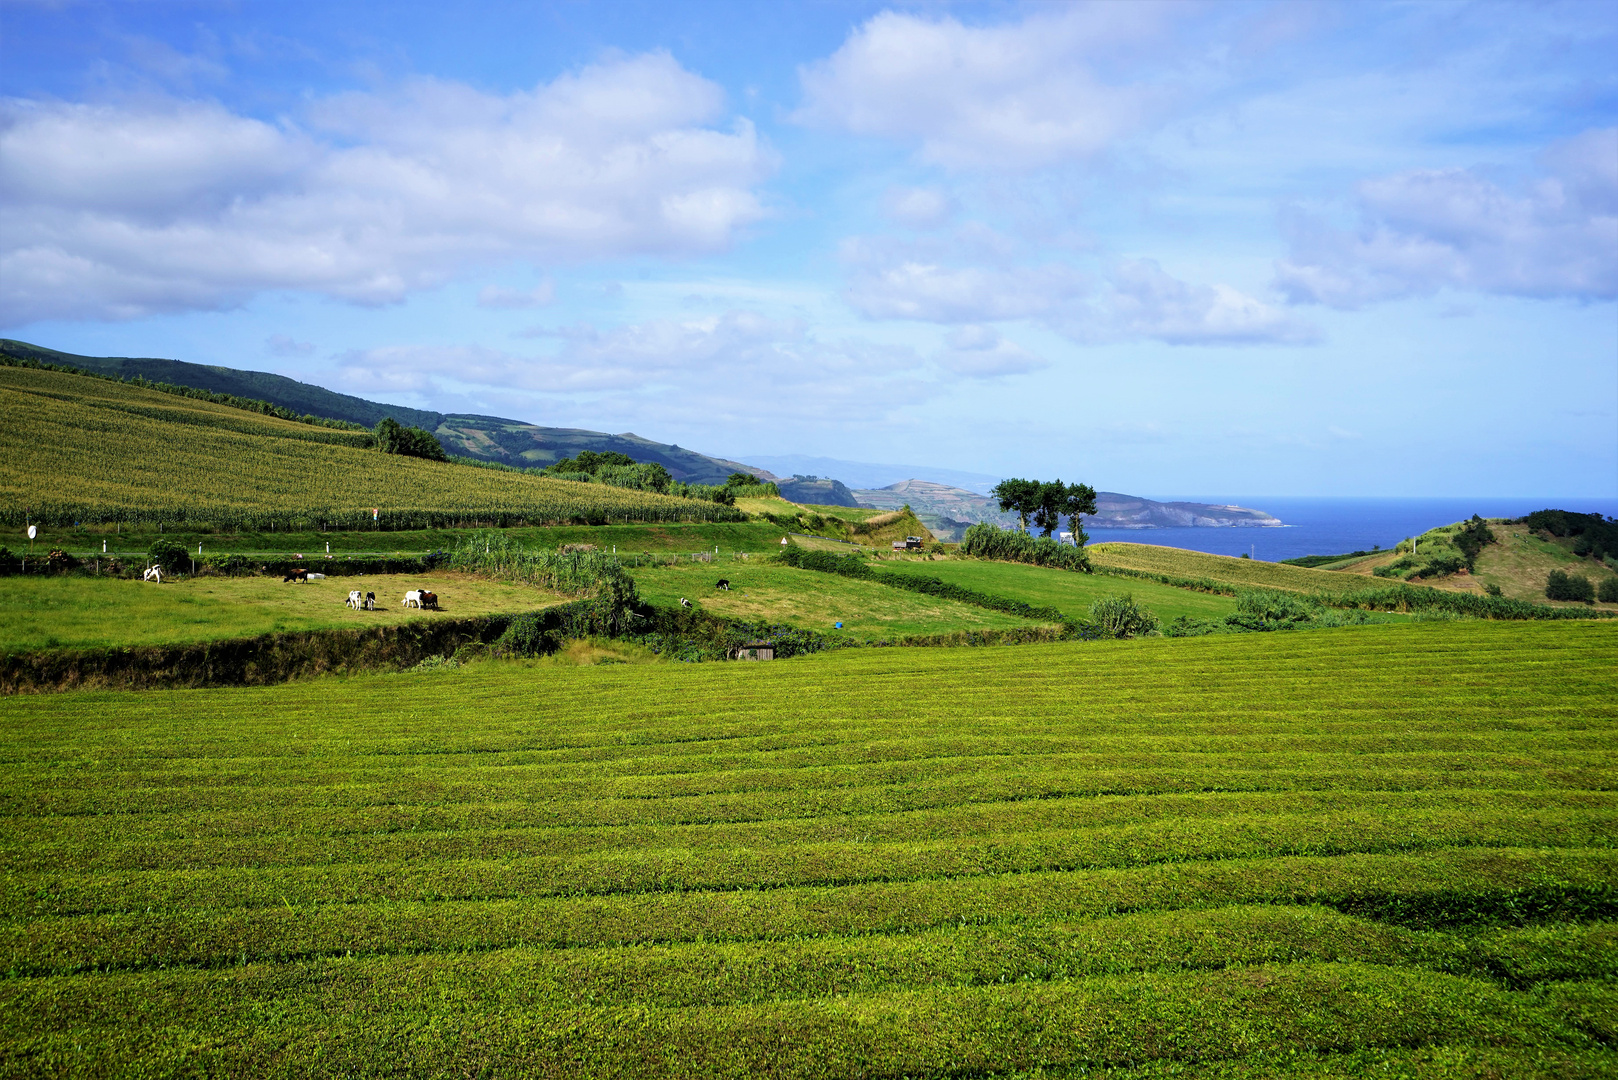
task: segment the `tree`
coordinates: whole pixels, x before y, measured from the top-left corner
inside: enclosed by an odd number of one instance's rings
[[[735,471],[730,474],[724,486],[729,487],[750,486],[760,483],[759,479],[751,474],[739,471]]]
[[[1017,514],[1024,532],[1028,531],[1031,516],[1038,510],[1042,485],[1037,481],[1022,479],[1007,479],[1002,481],[991,490],[991,495],[997,499],[1001,512],[1013,512]]]
[[[439,441],[432,433],[417,427],[405,427],[391,417],[384,417],[376,426],[374,432],[378,449],[385,453],[415,457],[429,460],[446,461],[447,457]]]
[[[1081,548],[1087,543],[1088,538],[1081,526],[1081,515],[1094,515],[1097,511],[1095,490],[1087,484],[1073,484],[1066,487],[1062,503],[1062,512],[1069,516],[1069,523],[1075,545]]]
[[[1554,570],[1549,573],[1545,593],[1548,599],[1592,603],[1595,598],[1595,590],[1588,578],[1577,575],[1571,575],[1559,570]]]
[[[1066,501],[1067,487],[1059,479],[1053,482],[1041,483],[1038,490],[1037,503],[1033,516],[1034,523],[1041,529],[1044,537],[1049,538],[1059,526],[1064,505]]]

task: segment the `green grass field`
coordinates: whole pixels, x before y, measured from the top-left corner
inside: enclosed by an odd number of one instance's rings
[[[497,582],[465,574],[433,572],[419,575],[374,575],[330,578],[298,584],[283,584],[278,577],[204,577],[167,581],[160,585],[139,581],[75,577],[7,578],[8,617],[0,623],[0,655],[60,647],[127,647],[255,636],[268,633],[383,624],[412,620],[532,611],[567,599],[526,585]],[[442,611],[420,611],[400,606],[405,591],[421,588],[439,592]],[[349,589],[377,592],[377,610],[360,612],[345,606]]]
[[[682,596],[721,617],[776,622],[828,632],[838,620],[844,622],[843,635],[861,640],[885,639],[893,635],[943,633],[1040,625],[1027,619],[954,601],[901,591],[872,582],[770,564],[758,559],[745,562],[720,558],[717,562],[631,569],[641,596],[663,606],[675,605]],[[715,583],[723,577],[732,583],[729,591],[716,590]]]
[[[16,1076],[1245,1076],[1597,1077],[1618,1072],[1618,765],[1612,624],[1480,622],[1358,627],[1327,633],[972,649],[858,650],[768,664],[559,667],[487,665],[446,673],[326,679],[265,689],[42,696],[0,700],[0,951],[0,1073]]]
[[[877,563],[878,570],[936,577],[943,581],[988,594],[1022,600],[1030,604],[1052,606],[1071,618],[1084,618],[1094,600],[1109,595],[1132,594],[1138,603],[1154,612],[1164,624],[1181,615],[1202,618],[1219,618],[1237,610],[1233,597],[1191,591],[1146,581],[1130,581],[1110,576],[1077,573],[1051,568],[988,560],[946,559],[935,561],[893,559]]]
[[[1259,587],[1309,593],[1341,593],[1367,588],[1367,579],[1358,575],[1210,554],[1175,548],[1119,542],[1105,542],[1087,547],[1092,563],[1100,570],[1119,568],[1188,579],[1207,579],[1242,588]]]

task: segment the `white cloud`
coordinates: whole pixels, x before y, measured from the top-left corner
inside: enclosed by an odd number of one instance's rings
[[[1136,128],[1151,113],[1158,93],[1142,83],[1127,85],[1103,81],[1097,60],[1121,44],[1153,35],[1166,16],[1157,4],[1072,4],[1005,26],[970,27],[950,17],[935,19],[884,11],[856,29],[832,56],[799,71],[806,101],[797,116],[802,122],[917,143],[924,160],[951,168],[992,169],[1036,167],[1093,155]]]
[[[1099,299],[1090,318],[1081,317],[1073,329],[1081,336],[1088,332],[1104,337],[1153,339],[1173,345],[1297,344],[1317,341],[1319,334],[1313,327],[1294,320],[1284,311],[1223,284],[1195,285],[1171,276],[1155,260],[1123,260],[1112,270],[1105,295]]]
[[[719,250],[764,212],[754,189],[773,168],[773,156],[744,119],[721,130],[722,92],[660,52],[596,64],[527,92],[493,96],[457,83],[422,78],[388,91],[338,95],[312,104],[303,123],[267,123],[198,101],[89,105],[13,99],[0,104],[0,269],[6,282],[0,322],[13,325],[50,317],[124,318],[162,311],[228,308],[265,289],[306,290],[365,304],[395,302],[412,290],[439,284],[465,267],[519,259],[552,263],[627,254],[681,255]]]
[[[956,207],[954,200],[942,190],[929,187],[894,187],[888,191],[884,200],[884,207],[889,217],[899,224],[914,228],[932,228],[943,224],[954,214]]]
[[[1068,263],[1054,262],[1031,266],[1016,263],[1016,250],[1003,250],[966,231],[954,238],[908,244],[858,239],[845,243],[843,251],[852,275],[845,297],[858,312],[871,319],[905,319],[955,325],[1030,319],[1082,343],[1146,338],[1174,345],[1221,345],[1313,342],[1319,333],[1279,308],[1224,284],[1200,285],[1174,278],[1151,259],[1122,259],[1092,275]]]
[[[1514,193],[1471,169],[1418,170],[1363,182],[1357,191],[1360,225],[1352,231],[1339,230],[1314,217],[1294,212],[1285,219],[1291,247],[1289,258],[1277,264],[1276,284],[1294,303],[1317,303],[1351,309],[1373,301],[1432,293],[1444,288],[1526,297],[1604,300],[1618,297],[1618,128],[1591,131],[1549,149],[1543,157],[1546,174]]]
[[[992,328],[979,325],[966,325],[953,328],[946,336],[947,349],[934,358],[941,366],[958,375],[974,378],[988,378],[1027,373],[1049,367],[1049,362],[1004,339]]]
[[[486,286],[480,291],[477,302],[481,307],[500,309],[527,309],[547,306],[553,303],[555,299],[554,282],[548,278],[534,288],[525,290],[513,289],[492,285]]]
[[[560,400],[590,416],[589,426],[632,424],[639,418],[654,418],[661,429],[712,425],[763,429],[782,423],[836,428],[893,419],[895,411],[939,395],[947,384],[923,376],[926,361],[913,350],[858,340],[823,342],[812,336],[801,320],[772,318],[748,311],[686,320],[658,320],[606,329],[581,324],[550,332],[559,347],[550,355],[521,356],[482,347],[386,347],[351,352],[339,358],[340,378],[350,391],[366,393],[420,393],[432,400],[452,398],[485,402],[485,409],[497,410],[516,393],[546,401],[545,415],[554,417]]]
[[[311,355],[314,351],[315,346],[310,342],[300,342],[287,335],[278,333],[270,336],[266,341],[266,346],[271,353],[278,356],[304,356]]]

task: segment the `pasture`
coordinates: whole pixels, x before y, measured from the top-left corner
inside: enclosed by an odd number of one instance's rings
[[[639,593],[645,599],[664,606],[674,606],[682,596],[724,618],[781,623],[828,632],[838,620],[844,623],[843,635],[859,639],[885,639],[894,635],[944,633],[1041,625],[1027,619],[950,600],[900,591],[877,583],[776,565],[757,558],[746,561],[721,559],[712,563],[688,563],[672,566],[630,568]],[[723,577],[732,583],[729,591],[716,590],[715,583]]]
[[[1218,618],[1236,611],[1235,599],[1222,595],[1202,593],[1142,580],[1132,581],[1111,576],[1086,574],[1024,564],[970,559],[944,559],[929,561],[893,557],[874,564],[877,569],[938,578],[946,582],[987,594],[1021,600],[1030,604],[1054,607],[1071,618],[1084,618],[1092,603],[1104,596],[1131,593],[1140,605],[1149,609],[1165,623],[1181,615],[1199,618]]]
[[[7,580],[8,614],[0,623],[0,654],[59,648],[141,646],[257,636],[265,633],[376,625],[418,619],[532,611],[567,599],[527,585],[499,582],[466,574],[437,571],[416,575],[375,575],[334,577],[297,584],[283,584],[280,577],[204,577],[170,580],[158,585],[136,580],[75,577],[14,577]],[[439,593],[441,611],[406,609],[400,603],[407,590],[426,588]],[[345,605],[350,589],[377,592],[377,610],[360,612]]]
[[[1324,633],[946,650],[859,650],[764,664],[477,667],[453,672],[329,679],[265,689],[44,696],[1,700],[0,1071],[8,1075],[461,1076],[1610,1076],[1618,1067],[1618,756],[1613,740],[1618,625],[1474,622],[1360,627]]]

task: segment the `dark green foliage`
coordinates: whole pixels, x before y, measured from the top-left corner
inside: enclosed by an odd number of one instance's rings
[[[1380,546],[1368,551],[1358,551],[1332,555],[1312,555],[1295,558],[1279,560],[1281,564],[1292,565],[1307,568],[1313,568],[1347,559],[1365,557],[1380,553]]]
[[[1158,631],[1158,620],[1152,612],[1137,605],[1130,593],[1119,596],[1106,596],[1094,602],[1089,611],[1090,621],[1106,638],[1125,639],[1148,635]]]
[[[1618,577],[1608,577],[1602,580],[1598,590],[1598,599],[1603,603],[1618,603]]]
[[[191,565],[190,553],[185,547],[171,540],[160,538],[152,543],[147,553],[149,564],[159,566],[165,574],[175,574],[189,569]]]
[[[993,488],[990,494],[997,499],[1000,511],[1018,514],[1022,531],[1027,532],[1032,515],[1039,509],[1042,484],[1038,481],[1023,479],[1009,478],[1002,481]]]
[[[1593,603],[1595,598],[1595,590],[1589,579],[1580,575],[1572,575],[1560,570],[1554,570],[1549,573],[1545,593],[1546,597],[1553,600]]]
[[[22,556],[12,552],[6,546],[0,546],[0,576],[18,573],[22,568]]]
[[[1484,586],[1485,593],[1492,597],[1501,597],[1503,594],[1500,586],[1493,583],[1489,583]]]
[[[393,454],[438,461],[446,461],[447,457],[436,436],[421,428],[403,426],[391,417],[386,417],[377,424],[374,433],[377,449],[384,453]]]
[[[1582,514],[1561,510],[1547,509],[1527,515],[1522,521],[1535,531],[1542,531],[1559,538],[1572,538],[1571,550],[1577,555],[1593,557],[1599,563],[1609,556],[1618,555],[1618,518],[1605,518],[1600,514]]]
[[[980,558],[1026,563],[1075,571],[1090,572],[1090,563],[1082,548],[1063,544],[1044,538],[1035,538],[1023,532],[1001,529],[987,522],[979,522],[967,529],[960,544],[960,553]]]
[[[1465,566],[1469,571],[1474,568],[1476,559],[1484,546],[1495,542],[1496,537],[1479,515],[1475,515],[1457,532],[1451,538],[1451,543],[1462,551],[1465,558]]]

